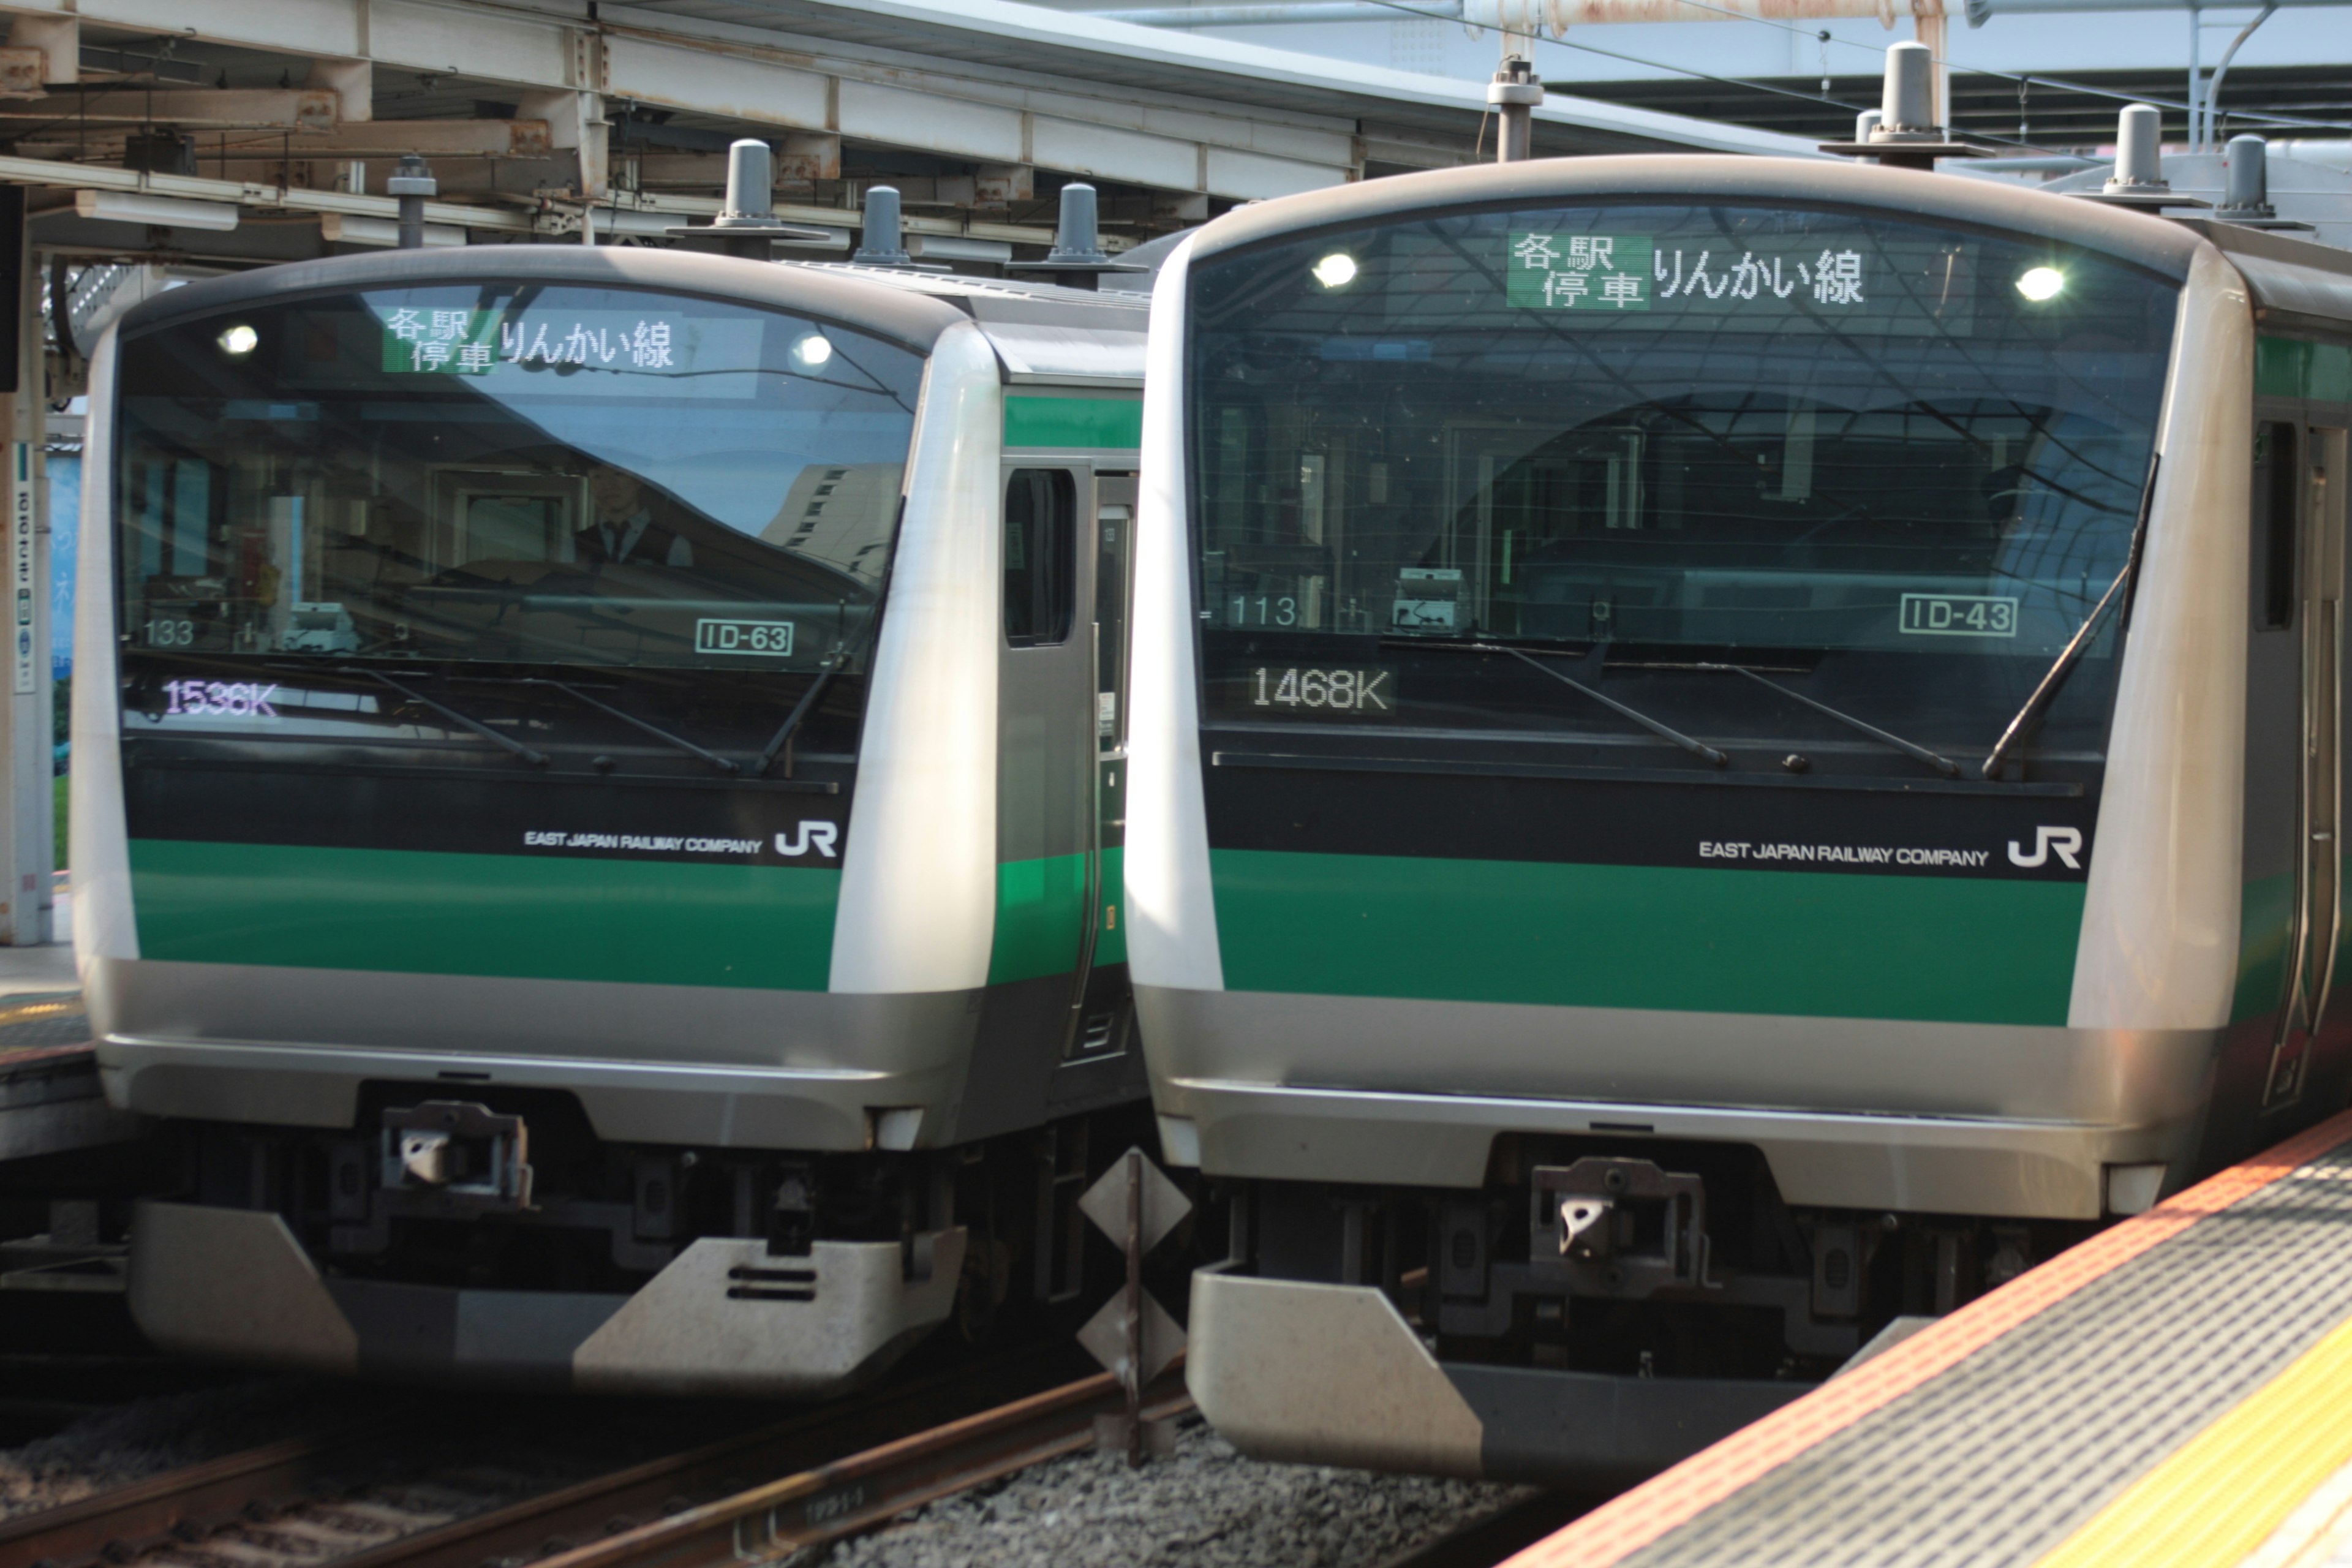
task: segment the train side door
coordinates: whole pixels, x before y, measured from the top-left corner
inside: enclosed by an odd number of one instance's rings
[[[2297,792],[2294,892],[2283,1005],[2263,1093],[2264,1109],[2290,1103],[2301,1095],[2309,1073],[2314,1042],[2330,1005],[2341,935],[2341,688],[2344,651],[2343,619],[2347,431],[2314,426],[2304,432],[2301,458],[2302,535],[2297,554],[2301,748]]]
[[[1034,1010],[1033,1028],[1049,1036],[1063,1026],[1084,971],[1090,868],[1095,858],[1091,825],[1094,687],[1090,553],[1085,549],[1092,477],[1081,464],[1039,463],[1009,467],[1005,474],[1003,557],[1003,652],[1000,658],[999,874],[998,932],[991,981],[1021,985]]]
[[[1118,1055],[1125,1049],[1129,1016],[1123,880],[1128,689],[1128,620],[1132,594],[1130,543],[1138,486],[1132,474],[1097,475],[1094,523],[1094,752],[1091,763],[1092,805],[1087,883],[1088,923],[1066,1060],[1073,1062]]]

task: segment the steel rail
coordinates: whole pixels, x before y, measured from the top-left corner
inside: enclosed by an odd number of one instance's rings
[[[1030,1347],[880,1391],[795,1412],[791,1417],[333,1557],[334,1568],[473,1568],[499,1558],[543,1559],[755,1484],[762,1478],[797,1471],[1014,1401],[1051,1387],[1086,1360],[1074,1346]],[[270,1444],[101,1492],[74,1503],[0,1522],[0,1564],[56,1568],[121,1568],[154,1553],[205,1553],[205,1542],[352,1495],[352,1483],[381,1472],[386,1455],[430,1453],[447,1445],[447,1410],[405,1403],[374,1421]]]
[[[1076,1358],[1074,1348],[1056,1345],[1047,1351],[1014,1352],[967,1368],[808,1410],[781,1423],[679,1455],[663,1458],[380,1545],[338,1560],[334,1568],[479,1568],[485,1562],[517,1557],[543,1564],[582,1546],[675,1517],[710,1499],[738,1492],[760,1479],[822,1464],[865,1446],[893,1443],[938,1424],[1027,1397],[1066,1373]]]
[[[375,1448],[424,1419],[417,1408],[404,1404],[397,1412],[374,1421],[278,1442],[174,1470],[64,1505],[0,1522],[0,1563],[45,1565],[48,1568],[104,1568],[187,1540],[198,1532],[303,1497],[308,1488],[329,1474],[339,1461],[364,1448]]]
[[[1095,1447],[1097,1419],[1124,1413],[1126,1395],[1119,1378],[1106,1372],[614,1535],[608,1539],[541,1560],[534,1568],[693,1568],[763,1562],[869,1530],[908,1510],[1027,1468]],[[1144,1409],[1153,1418],[1179,1415],[1192,1407],[1178,1378],[1157,1384]]]

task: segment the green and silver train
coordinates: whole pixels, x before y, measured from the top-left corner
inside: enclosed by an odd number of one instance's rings
[[[1200,230],[1157,281],[1145,414],[1129,881],[1138,1002],[1165,1154],[1237,1194],[1231,1258],[1194,1276],[1188,1375],[1202,1411],[1245,1452],[1273,1458],[1482,1475],[1621,1480],[1664,1466],[2094,1228],[2345,1104],[2352,1070],[2339,938],[2345,490],[2352,401],[2352,256],[2285,237],[1948,176],[1845,163],[1655,157],[1525,163],[1408,176],[1249,206]]]
[[[865,1380],[950,1317],[977,1333],[1002,1305],[1076,1292],[1077,1198],[1110,1119],[1141,1116],[1120,889],[1126,609],[1146,304],[1140,297],[863,268],[568,246],[415,251],[277,268],[177,289],[131,311],[94,354],[73,711],[75,932],[108,1095],[177,1140],[181,1184],[136,1212],[130,1300],[148,1336],[170,1350],[338,1373],[478,1376],[590,1390],[819,1395]]]

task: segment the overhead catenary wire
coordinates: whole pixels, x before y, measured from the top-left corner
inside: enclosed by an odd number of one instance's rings
[[[2126,103],[2144,103],[2192,115],[2198,107],[2183,101],[2105,89],[2059,78],[2010,72],[1953,61],[1942,57],[1934,57],[1935,65],[1950,70],[2017,83],[2021,89],[2033,86],[2052,87]],[[1762,24],[1807,37],[1882,55],[1885,47],[1841,37],[1827,29],[1805,28],[1776,18],[1742,12],[1705,0],[1681,0],[1682,4],[1735,19]],[[2345,122],[2307,121],[2294,116],[2264,115],[2253,110],[2239,113],[2236,117],[2299,128],[2327,130],[2347,129]],[[2268,9],[2241,34],[2238,43],[2268,16]],[[2013,139],[1989,136],[1985,139],[2015,142]],[[2235,53],[2234,42],[2229,53]]]
[[[1548,40],[1564,47],[1602,56],[1634,65],[1772,95],[1822,104],[1853,115],[1869,107],[1824,95],[1780,87],[1756,79],[1725,76],[1560,38]],[[1429,13],[1398,0],[1368,0],[1372,4],[1424,20]],[[1983,139],[2040,152],[2060,151],[2036,143],[2020,142],[2012,138],[1987,135]],[[1512,36],[1511,30],[1490,23],[1465,21],[1465,25],[1486,31]],[[1747,16],[1742,13],[1725,10],[1724,14],[1739,19],[1766,21],[1778,27],[1789,26],[1768,18]],[[1703,0],[1685,0],[1688,4],[1703,5]],[[1811,37],[1807,29],[1790,28]],[[1703,5],[1705,9],[1724,10],[1714,5]],[[1867,45],[1852,45],[1856,47],[1869,48]]]
[[[1825,95],[1784,88],[1753,79],[1729,77],[1557,37],[1544,41],[1653,69],[1823,105],[1856,114],[1868,107]],[[2188,115],[2192,107],[2184,101],[2101,88],[2060,78],[2011,72],[1962,64],[1937,56],[1935,64],[1951,70],[2030,87],[2052,88],[2127,103],[2146,103]],[[2352,128],[2352,121],[2325,121],[2242,110],[2231,115],[2242,121],[2301,129],[2337,131]],[[1712,4],[1710,0],[1682,0],[1685,4],[1737,20],[1759,23],[1816,39],[1824,29],[1809,28]],[[1973,132],[1982,141],[2038,152],[2053,153],[2071,151],[2043,142],[1985,132]],[[1431,19],[1429,10],[1396,0],[1367,0],[1372,4],[1418,20]],[[1464,26],[1500,36],[1525,37],[1497,24],[1472,20],[1461,17]],[[1830,40],[1850,47],[1883,55],[1884,47],[1831,35]]]

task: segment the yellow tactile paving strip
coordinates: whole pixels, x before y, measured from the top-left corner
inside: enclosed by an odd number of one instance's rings
[[[2323,1531],[2295,1511],[2352,1453],[2352,1116],[2349,1112],[2103,1234],[1520,1554],[1513,1568],[2034,1568],[2044,1563],[2240,1563],[2291,1517]]]

